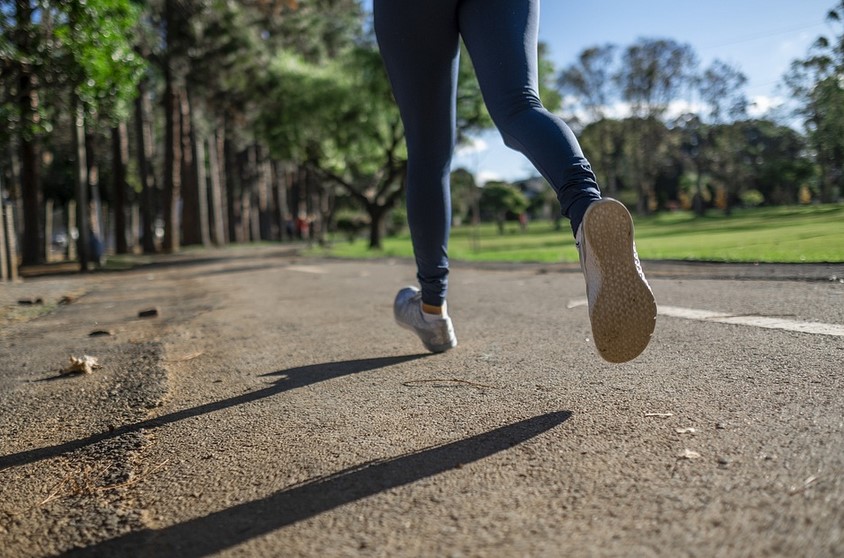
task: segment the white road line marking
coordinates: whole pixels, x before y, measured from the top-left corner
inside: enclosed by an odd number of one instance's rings
[[[323,268],[318,267],[314,266],[300,265],[294,265],[287,268],[288,270],[293,271],[305,273],[318,274],[324,274],[328,272]]]
[[[844,337],[844,325],[832,324],[817,322],[806,322],[754,315],[740,315],[697,309],[658,305],[658,315],[684,319],[694,320],[781,330],[820,335],[826,335]],[[587,305],[587,299],[573,299],[566,305],[569,309]]]
[[[770,317],[750,315],[743,315],[739,316],[723,313],[669,306],[658,306],[658,313],[662,315],[679,318],[730,324],[782,330],[821,335],[827,335],[844,337],[844,326],[840,325],[817,322],[806,322]]]

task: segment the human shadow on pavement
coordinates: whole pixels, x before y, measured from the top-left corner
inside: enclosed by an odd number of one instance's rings
[[[69,441],[46,447],[28,450],[0,457],[0,471],[8,468],[62,455],[105,440],[144,429],[152,429],[179,421],[266,398],[290,390],[343,376],[370,371],[430,356],[430,353],[330,362],[297,367],[261,375],[262,377],[271,376],[280,376],[275,382],[261,389],[244,393],[224,400],[216,401],[115,428],[111,430],[93,434],[85,438]]]
[[[226,509],[160,529],[137,531],[72,552],[67,556],[177,556],[184,558],[207,556],[347,504],[451,470],[506,450],[550,430],[566,421],[572,414],[567,411],[557,411],[533,417],[453,442],[426,448],[387,459],[368,462],[326,476],[313,479],[276,492],[264,498],[236,505]]]

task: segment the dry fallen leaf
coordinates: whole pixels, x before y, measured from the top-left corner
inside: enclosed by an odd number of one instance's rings
[[[817,476],[814,475],[809,477],[803,482],[802,486],[796,487],[792,486],[789,492],[793,495],[803,491],[808,488],[818,480]]]
[[[698,459],[702,457],[700,453],[689,449],[684,449],[683,453],[678,456],[681,459]]]
[[[81,374],[91,374],[96,369],[102,368],[98,361],[97,357],[86,355],[80,357],[70,356],[70,365],[60,371],[60,375]]]

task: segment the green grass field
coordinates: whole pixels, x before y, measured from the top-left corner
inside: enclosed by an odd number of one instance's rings
[[[666,213],[644,218],[635,217],[637,248],[642,259],[736,262],[844,262],[844,204],[781,207],[735,210],[730,217],[716,210],[701,219],[688,212]],[[507,223],[506,234],[500,235],[493,224],[484,224],[478,227],[464,226],[453,229],[449,252],[452,260],[499,262],[550,262],[577,261],[577,254],[567,221],[562,221],[563,228],[557,232],[549,222],[538,221],[530,223],[526,232],[520,231],[517,223]],[[405,234],[385,240],[381,251],[368,250],[367,239],[361,238],[350,244],[338,234],[330,248],[312,249],[311,254],[351,258],[398,257],[412,257],[409,235]]]

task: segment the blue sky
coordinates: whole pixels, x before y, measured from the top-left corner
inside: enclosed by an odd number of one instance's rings
[[[738,67],[747,77],[746,95],[760,107],[778,104],[781,95],[778,86],[791,61],[803,57],[818,35],[834,32],[825,21],[826,13],[837,4],[837,0],[644,0],[637,2],[626,0],[544,0],[541,5],[540,39],[550,46],[550,55],[558,70],[572,63],[584,48],[611,43],[623,48],[641,38],[668,38],[693,46],[703,68],[716,58]],[[481,179],[498,178],[513,180],[536,174],[525,158],[505,147],[496,132],[481,134],[473,149],[460,149],[454,165],[465,167]],[[365,0],[368,10],[372,2]],[[428,1],[424,0],[394,0],[399,1]]]

